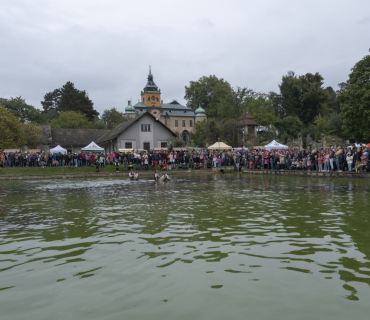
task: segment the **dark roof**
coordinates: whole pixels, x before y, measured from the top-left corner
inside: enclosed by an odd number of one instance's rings
[[[196,115],[194,111],[186,106],[184,106],[180,104],[175,100],[173,102],[169,103],[162,103],[161,107],[147,107],[144,102],[139,102],[133,106],[138,114],[141,114],[149,110],[151,110],[155,109],[161,111],[164,115],[167,111],[169,116],[173,116],[180,117],[178,116],[187,117],[195,117]]]
[[[248,113],[243,113],[238,119],[238,121],[240,124],[254,126],[258,126],[258,125],[255,121],[253,117],[253,116]]]
[[[152,114],[148,112],[144,112],[144,113],[124,122],[118,125],[107,133],[98,140],[96,141],[101,142],[99,143],[115,139],[116,137],[126,130],[132,125],[138,121],[142,118],[147,115],[151,117],[155,120],[157,119]],[[160,121],[157,122],[160,124],[166,129],[174,136],[176,136],[177,135]]]
[[[101,137],[108,132],[108,130],[94,129],[51,129],[52,145],[58,145],[66,147],[80,145],[86,146],[93,141],[97,141]]]
[[[52,138],[50,125],[40,125],[38,126],[41,130],[41,132],[39,138],[40,138],[40,142],[44,144],[48,145],[52,144]]]

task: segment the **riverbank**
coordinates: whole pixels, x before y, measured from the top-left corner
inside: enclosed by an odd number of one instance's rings
[[[116,167],[110,165],[100,169],[100,172],[96,173],[95,171],[95,167],[54,167],[36,168],[32,167],[18,168],[3,168],[0,172],[0,181],[5,180],[24,180],[47,179],[58,179],[81,178],[111,177],[128,178],[129,171],[123,171],[123,167],[120,167],[120,172],[116,172]],[[159,171],[160,176],[161,175],[167,172],[170,176],[180,174],[209,174],[213,173],[211,169],[191,170],[183,170],[169,171]],[[139,173],[139,177],[152,177],[154,174],[154,170],[144,171],[140,170],[135,172]]]
[[[115,166],[110,166],[103,167],[97,174],[94,167],[56,167],[36,168],[32,167],[20,168],[3,168],[0,172],[0,181],[5,180],[24,180],[47,179],[59,179],[82,178],[113,177],[128,178],[129,171],[123,171],[121,166],[120,170],[117,174]],[[265,175],[298,176],[303,177],[321,177],[359,179],[370,179],[370,173],[340,172],[335,171],[331,172],[304,171],[298,170],[252,170],[242,168],[242,174]],[[231,173],[235,172],[233,167],[219,167],[210,169],[191,170],[159,171],[160,175],[167,173],[171,176],[181,174],[203,174],[226,173]],[[144,171],[139,170],[138,172],[140,177],[151,177],[155,174],[153,170]]]

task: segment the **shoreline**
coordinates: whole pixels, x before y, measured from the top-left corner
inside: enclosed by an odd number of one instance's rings
[[[53,174],[48,174],[44,175],[40,174],[30,175],[0,175],[0,181],[19,180],[33,180],[60,179],[83,178],[111,177],[128,178],[129,171],[121,172],[104,172],[94,173],[96,172],[89,173]],[[160,171],[159,174],[162,175],[166,173],[171,177],[172,175],[185,174],[191,175],[194,174],[212,174],[215,172],[210,169],[202,170],[203,169],[198,170],[192,169],[193,170],[186,169],[188,170],[164,171]],[[141,171],[135,171],[135,173],[139,173],[139,177],[147,177],[154,176],[154,171],[147,171],[149,172]]]
[[[340,172],[335,171],[331,172],[304,171],[296,170],[257,170],[243,169],[243,167],[240,173],[247,174],[282,176],[315,177],[326,178],[336,178],[359,179],[370,179],[370,173]],[[86,178],[113,177],[128,178],[128,171],[122,172],[115,172],[101,172],[97,173],[93,172],[75,173],[38,174],[18,175],[0,175],[0,181],[21,180],[36,180],[59,179]],[[235,173],[233,167],[216,167],[218,168],[194,170],[181,170],[159,171],[160,175],[167,173],[169,176],[183,174],[190,175],[199,174]],[[140,177],[149,177],[154,175],[154,171],[138,171]]]

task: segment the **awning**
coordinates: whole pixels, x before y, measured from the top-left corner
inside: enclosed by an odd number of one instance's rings
[[[83,148],[81,148],[81,151],[85,151],[98,152],[103,152],[104,150],[104,148],[102,148],[96,144],[96,143],[92,141],[90,144]]]
[[[222,142],[216,142],[216,143],[208,147],[208,149],[213,150],[227,150],[227,149],[231,150],[232,148],[233,147],[229,146]]]
[[[50,149],[50,153],[61,153],[66,154],[67,152],[67,150],[63,148],[59,145],[54,148]]]
[[[8,153],[12,152],[12,153],[16,152],[20,152],[22,150],[20,149],[4,149],[3,151],[4,153]]]
[[[288,146],[281,144],[278,142],[274,140],[272,142],[266,145],[265,144],[265,149],[269,151],[275,149],[288,149]]]

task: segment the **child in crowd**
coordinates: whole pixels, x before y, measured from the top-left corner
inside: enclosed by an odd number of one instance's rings
[[[96,171],[97,172],[99,172],[100,162],[96,159],[95,163]]]

